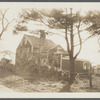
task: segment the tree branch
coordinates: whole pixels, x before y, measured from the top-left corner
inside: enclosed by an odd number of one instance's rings
[[[70,56],[70,48],[68,38],[68,32],[67,28],[68,30],[67,21],[67,8],[66,11],[66,20],[65,33],[65,38],[67,45],[67,50]]]
[[[5,30],[6,31],[8,27],[15,19],[13,19],[13,20],[7,23],[5,27],[4,26],[0,34],[0,39],[3,34]]]
[[[71,28],[70,33],[70,37],[71,49],[71,58],[73,58],[74,50],[74,38],[73,29],[73,25],[72,12],[72,8],[70,8],[70,13],[71,19],[70,24],[71,22],[70,30]]]
[[[2,36],[4,31],[5,31],[4,21],[6,12],[9,10],[7,8],[4,12],[4,14],[1,10],[0,13],[2,17],[2,21],[1,24],[2,26],[2,30],[0,34],[0,39],[1,37]]]
[[[4,12],[4,14],[1,10],[0,12],[2,16],[2,31],[4,28],[4,19],[6,19],[8,23],[8,20],[5,18],[5,15],[8,10],[7,8]]]
[[[79,46],[80,45],[79,51],[76,53],[75,58],[76,59],[80,52],[82,48],[82,42],[79,29],[80,28],[80,24],[81,22],[79,20],[79,24],[77,28],[79,41],[80,42]]]
[[[38,19],[38,22],[41,22],[45,25],[49,27],[50,28],[56,29],[57,30],[63,33],[65,32],[58,29],[60,28],[56,28],[52,26],[51,25],[46,23],[46,22],[43,21],[44,16],[38,11],[35,10],[37,9],[33,10],[39,13],[38,14],[42,17],[40,17],[40,21]]]
[[[82,41],[82,44],[95,35],[95,33],[91,35],[86,38],[86,39]],[[74,47],[81,45],[80,44],[79,42],[78,44],[74,45]]]
[[[2,25],[2,31],[4,28],[4,15],[1,10],[0,12],[2,16],[2,23],[1,21]]]

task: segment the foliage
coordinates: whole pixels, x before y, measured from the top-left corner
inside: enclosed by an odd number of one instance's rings
[[[68,80],[68,76],[67,72],[66,74],[61,71],[61,70],[56,68],[52,66],[48,66],[46,65],[42,66],[39,68],[38,66],[30,64],[29,66],[29,64],[25,66],[16,66],[17,69],[16,70],[18,75],[20,75],[25,78],[35,80],[39,80],[54,81],[62,81],[60,80],[67,81]]]
[[[3,56],[3,58],[7,58],[5,57],[7,56],[11,57],[9,58],[12,59],[13,52],[12,52],[8,50],[2,50],[4,51],[0,51],[1,56]]]
[[[84,21],[88,26],[87,30],[91,32],[91,33],[95,35],[99,35],[100,33],[100,20],[99,15],[100,17],[100,11],[89,11],[86,15],[86,17]]]
[[[75,81],[71,86],[70,91],[73,92],[79,91],[80,92],[86,92],[86,89],[91,87],[89,87],[89,83],[88,79],[84,79],[80,80],[81,79],[76,79]]]
[[[15,34],[17,33],[17,30],[22,31],[27,31],[28,30],[26,26],[18,25],[14,27],[16,28],[13,30],[14,35]]]
[[[30,51],[27,52],[27,48],[24,47],[20,47],[17,49],[17,52],[16,52],[16,59],[17,61],[16,61],[17,63],[16,64],[20,66],[32,65],[33,64],[34,65],[36,61],[36,59],[38,59],[38,55],[35,56]],[[26,52],[27,52],[27,53]],[[24,59],[23,59],[24,58]]]
[[[22,20],[22,23],[26,22],[30,20],[38,20],[41,16],[38,14],[39,13],[34,10],[36,9],[30,9],[26,8],[28,9],[22,9],[22,11],[19,15],[19,16]]]
[[[100,35],[100,11],[96,10],[92,11],[88,11],[85,18],[84,22],[87,26],[86,30],[90,32],[91,34],[90,38],[91,37],[98,36]],[[98,43],[100,47],[100,37],[98,37]]]
[[[2,77],[7,76],[11,74],[15,74],[15,67],[12,63],[11,65],[11,60],[4,58],[2,58],[0,62],[0,76]]]

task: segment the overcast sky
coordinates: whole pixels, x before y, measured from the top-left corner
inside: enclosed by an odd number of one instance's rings
[[[73,8],[73,12],[79,10],[81,10],[81,14],[83,14],[84,15],[86,11],[91,10],[100,10],[100,3],[93,3],[95,2],[91,3],[59,3],[61,2],[57,3],[27,3],[29,2],[25,3],[12,3],[8,2],[10,3],[0,3],[0,8],[10,8],[7,14],[7,18],[9,18],[9,20],[12,20],[13,17],[18,18],[16,17],[20,11],[21,8],[42,8],[49,12],[51,8],[64,8],[62,9],[69,8],[67,9],[72,8]],[[98,52],[99,48],[99,46],[97,42],[97,38],[93,38],[87,41],[87,42],[83,44],[83,47],[81,52],[79,56],[79,58],[85,59],[96,63],[100,63],[100,53]],[[0,40],[0,50],[3,50],[8,49],[14,52],[15,52],[17,46],[19,42],[22,37],[22,35],[14,36],[12,34],[13,26],[14,25],[10,26],[8,30],[5,33],[2,40]],[[60,44],[62,45],[65,50],[66,48],[66,43],[64,39],[64,38],[55,35],[48,38],[52,39],[56,44]],[[38,26],[38,28],[42,28],[42,26]],[[31,27],[33,28],[33,26],[30,25],[30,29]],[[35,28],[35,25],[34,27]]]

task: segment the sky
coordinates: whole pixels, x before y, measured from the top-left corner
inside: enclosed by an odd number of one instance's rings
[[[82,15],[83,15],[89,10],[100,10],[100,5],[99,1],[98,3],[90,2],[92,3],[76,3],[78,2],[73,3],[67,2],[69,3],[62,3],[60,2],[56,3],[50,2],[52,3],[45,3],[47,2],[43,3],[44,2],[38,3],[22,3],[24,2],[19,3],[15,2],[17,3],[13,3],[7,2],[9,3],[5,2],[7,3],[0,3],[0,8],[9,8],[9,9],[6,16],[7,16],[8,19],[11,20],[14,18],[17,18],[18,14],[19,13],[21,8],[32,8],[45,9],[45,11],[49,12],[51,8],[64,8],[62,9],[69,8],[67,9],[72,8],[73,8],[73,12],[78,11],[76,10],[80,10]],[[88,40],[83,44],[81,52],[79,56],[78,57],[78,58],[85,59],[97,64],[100,64],[100,52],[98,52],[100,48],[97,42],[97,37],[93,37],[95,38],[92,38]],[[8,49],[15,53],[15,52],[20,40],[21,40],[22,36],[21,34],[19,35],[12,35],[13,25],[15,24],[12,24],[5,33],[2,38],[2,40],[0,40],[0,51]],[[57,44],[63,45],[62,46],[65,50],[66,48],[66,43],[63,37],[57,36],[58,35],[54,35],[47,37],[52,40]],[[49,29],[46,27],[42,27],[40,24],[38,27],[40,29],[46,29],[44,28]],[[30,29],[33,28],[37,28],[37,26],[33,25],[35,26],[33,27],[30,22]]]

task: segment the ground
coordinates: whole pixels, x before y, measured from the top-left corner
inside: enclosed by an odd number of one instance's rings
[[[68,86],[69,87],[67,82],[59,81],[49,81],[45,80],[37,81],[30,80],[23,78],[20,76],[13,74],[12,75],[8,75],[3,77],[0,77],[0,93],[10,92],[19,93],[17,92],[26,93],[24,92],[29,93],[27,92],[31,93],[34,92],[32,93],[37,92],[35,93],[40,92],[58,92],[56,93],[61,92],[100,92],[100,76],[98,76],[92,75],[92,88],[90,88],[89,83],[89,79],[81,79],[81,80],[77,78],[73,85],[72,84],[70,90],[68,90]]]
[[[81,79],[76,79],[75,83],[71,86],[71,92],[100,92],[100,76],[92,75],[92,87],[90,87],[90,83],[89,79],[82,79],[80,80]]]
[[[37,82],[31,81],[31,82],[27,80],[25,80],[25,79],[15,75],[9,75],[9,76],[1,78],[0,79],[0,92],[68,92],[67,89],[67,84],[65,84],[60,81],[61,82],[46,81],[35,81]],[[82,80],[78,81],[80,80],[76,80],[74,84],[71,87],[70,93],[71,92],[100,92],[100,85],[99,87],[100,82],[100,80],[99,82],[100,77],[92,77],[93,81],[93,86],[90,90],[89,84],[89,80],[86,79]]]
[[[18,76],[14,75],[10,75],[10,76],[4,78],[0,78],[0,92],[59,92],[60,90],[64,85],[63,83],[59,82],[46,81],[42,81],[38,82],[40,81],[32,82],[33,81],[29,82],[29,81],[22,78]]]

